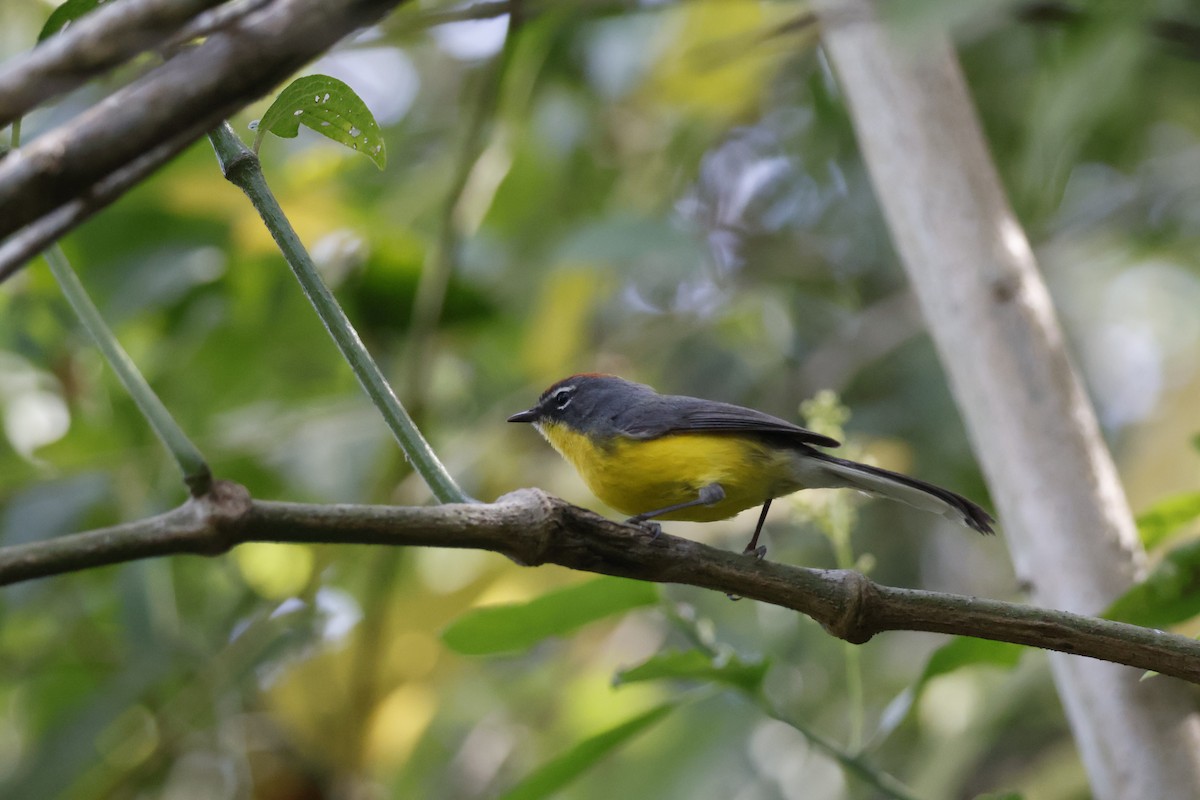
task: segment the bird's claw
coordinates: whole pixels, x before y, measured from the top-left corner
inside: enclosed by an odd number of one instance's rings
[[[752,548],[748,546],[743,552],[743,555],[753,555],[757,561],[764,560],[768,548],[764,545],[759,545],[759,546]]]
[[[650,541],[655,541],[662,535],[662,529],[660,524],[646,519],[639,515],[628,518],[626,524],[634,525],[646,531],[649,535]]]

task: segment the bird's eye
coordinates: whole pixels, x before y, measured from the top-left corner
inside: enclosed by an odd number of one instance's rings
[[[566,387],[553,393],[552,400],[557,410],[564,410],[570,403],[574,393],[574,387]]]

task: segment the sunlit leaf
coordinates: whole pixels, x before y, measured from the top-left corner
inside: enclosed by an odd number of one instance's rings
[[[769,667],[768,661],[745,662],[735,656],[717,661],[702,651],[693,649],[688,651],[659,653],[636,667],[619,671],[614,680],[615,684],[664,679],[698,680],[726,684],[751,693],[758,691]]]
[[[348,85],[338,79],[323,75],[311,75],[298,78],[282,91],[257,124],[254,151],[258,151],[261,141],[267,132],[286,138],[296,138],[301,124],[370,158],[382,170],[386,163],[385,144],[376,120],[366,105]]]
[[[527,648],[548,637],[565,635],[588,623],[632,609],[657,603],[659,598],[658,588],[654,584],[617,578],[605,577],[550,593],[525,603],[477,608],[460,617],[443,632],[443,639],[448,646],[460,653],[476,655],[518,651]]]
[[[1156,504],[1137,518],[1137,525],[1143,544],[1148,548],[1155,547],[1183,526],[1200,517],[1200,492],[1190,492],[1170,497]]]
[[[1128,590],[1109,607],[1104,616],[1111,619],[1154,628],[1164,628],[1200,614],[1200,540],[1192,540],[1169,551],[1145,579]]]
[[[37,37],[37,41],[40,42],[58,32],[75,20],[89,13],[104,4],[107,0],[67,0],[52,12]]]
[[[677,707],[679,703],[666,703],[612,728],[582,741],[565,753],[542,766],[502,796],[502,800],[534,800],[549,797],[574,780],[600,760],[618,747],[658,722]]]

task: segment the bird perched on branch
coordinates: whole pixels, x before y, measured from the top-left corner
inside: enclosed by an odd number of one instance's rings
[[[744,552],[765,555],[757,542],[773,499],[807,488],[849,488],[896,500],[949,518],[985,535],[992,533],[993,518],[977,504],[952,491],[906,475],[829,455],[816,447],[839,447],[839,441],[761,412],[731,404],[684,396],[659,394],[651,387],[604,374],[580,374],[560,380],[545,391],[533,407],[508,417],[509,422],[530,422],[579,473],[592,492],[608,505],[631,516],[630,523],[646,523],[650,520],[714,521],[729,518],[747,508],[762,506],[756,529]]]

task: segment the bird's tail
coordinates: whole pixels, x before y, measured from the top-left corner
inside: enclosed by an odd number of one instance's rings
[[[819,461],[830,488],[851,488],[897,501],[945,516],[983,534],[993,534],[993,518],[977,504],[954,492],[921,480],[880,468],[843,459],[813,450],[812,455]]]

